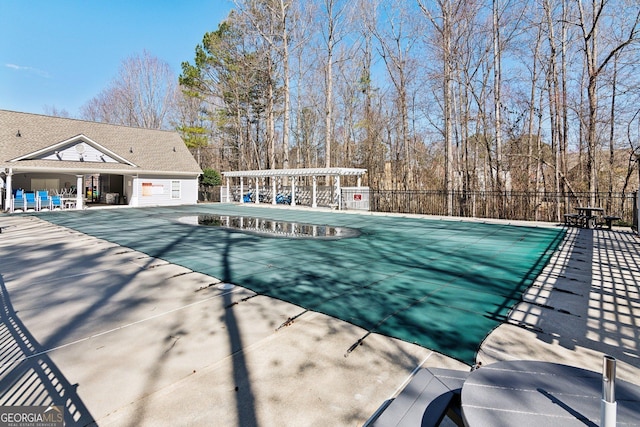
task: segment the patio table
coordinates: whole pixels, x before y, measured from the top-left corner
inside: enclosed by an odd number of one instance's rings
[[[592,207],[586,206],[588,207],[577,207],[575,208],[579,215],[584,218],[584,226],[587,228],[595,228],[596,222],[596,216],[604,212],[603,208],[596,207]]]
[[[492,364],[473,371],[462,386],[461,405],[464,422],[468,427],[481,426],[533,426],[537,427],[552,426],[599,426],[602,392],[602,374],[571,366],[546,362],[532,361],[506,361]],[[618,425],[637,425],[640,421],[640,386],[616,379],[615,386],[615,395],[617,403],[617,417]]]
[[[77,200],[77,198],[75,197],[64,197],[61,199],[64,205],[65,209],[69,209],[76,208]]]

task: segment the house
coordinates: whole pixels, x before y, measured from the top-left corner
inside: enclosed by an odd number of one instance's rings
[[[0,110],[0,186],[2,190],[2,207],[5,211],[10,209],[15,190],[20,189],[27,193],[46,190],[51,194],[60,194],[79,210],[87,203],[114,203],[132,206],[158,206],[196,204],[198,197],[198,178],[202,171],[177,132],[129,127],[64,118]]]

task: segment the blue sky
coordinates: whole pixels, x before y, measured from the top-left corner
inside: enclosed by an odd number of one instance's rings
[[[180,65],[184,60],[193,62],[195,46],[200,43],[205,32],[215,30],[234,5],[230,0],[23,0],[0,0],[0,109],[43,114],[45,106],[66,110],[73,117],[78,117],[81,106],[109,85],[116,76],[119,66],[124,59],[146,51],[170,64],[177,76],[181,70]]]

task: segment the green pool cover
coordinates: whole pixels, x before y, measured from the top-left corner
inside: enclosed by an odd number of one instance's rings
[[[272,208],[224,204],[212,204],[183,207],[69,211],[41,214],[41,218],[145,253],[266,295],[294,303],[306,309],[321,312],[357,325],[369,331],[394,337],[438,351],[469,364],[474,363],[479,344],[489,332],[505,320],[510,308],[519,301],[523,292],[541,271],[565,235],[562,228],[516,226],[474,222]],[[220,227],[185,224],[180,218],[194,219],[201,214],[255,217],[309,224],[348,227],[359,230],[359,236],[343,239],[318,239],[278,238]]]

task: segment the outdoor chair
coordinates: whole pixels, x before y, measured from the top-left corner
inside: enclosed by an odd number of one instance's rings
[[[63,204],[61,196],[57,195],[52,195],[50,198],[50,209],[52,210],[57,207],[58,208],[63,209]]]
[[[48,194],[48,191],[44,190],[41,190],[37,192],[37,196],[40,209],[44,208],[48,208],[51,209],[51,199]]]
[[[278,193],[276,197],[276,203],[279,204],[291,204],[291,195],[286,195],[286,196],[280,193]]]
[[[14,191],[14,197],[12,198],[11,211],[12,212],[16,209],[20,209],[25,210],[24,190],[18,189]]]
[[[25,206],[25,211],[31,208],[35,209],[33,210],[38,210],[38,201],[36,197],[36,194],[32,192],[28,193],[25,193],[25,201],[24,208]]]

